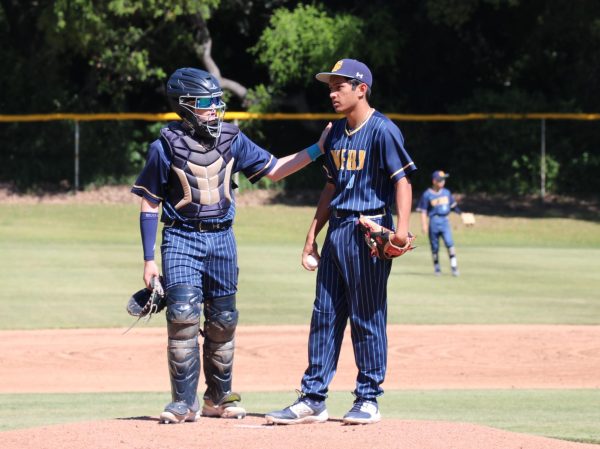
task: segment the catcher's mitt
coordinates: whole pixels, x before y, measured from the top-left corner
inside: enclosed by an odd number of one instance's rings
[[[126,309],[129,314],[138,318],[130,327],[126,332],[136,325],[139,320],[144,317],[147,317],[146,320],[150,319],[154,313],[160,312],[166,305],[164,291],[161,282],[161,278],[153,277],[151,282],[152,290],[144,288],[133,294],[127,302]]]
[[[365,216],[361,216],[358,221],[359,228],[363,232],[365,240],[371,251],[371,255],[383,259],[392,259],[401,256],[407,252],[414,249],[413,243],[415,236],[409,232],[406,244],[401,247],[392,243],[393,232],[385,227],[378,224]]]

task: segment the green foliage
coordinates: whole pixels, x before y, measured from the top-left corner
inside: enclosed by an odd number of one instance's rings
[[[268,87],[263,84],[259,84],[248,90],[246,98],[246,102],[248,105],[247,112],[260,112],[268,110],[272,102],[273,94],[273,87]]]
[[[285,180],[280,181],[276,182],[271,180],[266,177],[261,178],[258,182],[252,184],[245,176],[241,175],[238,179],[237,183],[239,188],[239,192],[243,192],[255,190],[283,190],[285,186]]]
[[[275,10],[266,28],[255,46],[248,50],[257,57],[257,61],[268,66],[271,80],[278,85],[294,83],[309,84],[313,79],[316,68],[323,69],[329,68],[337,60],[354,53],[358,47],[363,21],[359,18],[344,12],[329,16],[321,6],[300,4],[292,11],[283,8]]]
[[[426,4],[427,6],[428,14],[433,23],[441,23],[454,28],[459,28],[463,25],[470,19],[480,0],[427,0]]]
[[[157,40],[161,34],[166,37],[170,34],[167,27],[175,27],[184,17],[198,14],[208,18],[212,10],[218,6],[220,0],[205,0],[201,1],[185,0],[174,1],[160,0],[114,0],[99,3],[88,0],[57,0],[50,11],[46,12],[43,30],[48,40],[55,43],[54,51],[59,52],[71,50],[88,59],[88,64],[93,70],[99,93],[109,95],[115,100],[124,100],[127,93],[136,91],[136,82],[162,82],[167,75],[163,67],[151,60],[150,53],[153,49],[150,43]],[[190,26],[179,39],[187,42],[190,47],[194,41],[193,30]]]
[[[254,2],[207,0],[110,0],[98,3],[91,0],[23,1],[8,0],[0,3],[0,84],[0,112],[10,114],[65,112],[165,112],[164,79],[177,67],[202,65],[197,48],[209,34],[213,41],[212,55],[223,75],[248,87],[248,97],[242,100],[227,93],[229,109],[246,108],[251,111],[331,111],[325,87],[313,79],[316,72],[329,69],[339,58],[350,57],[366,61],[374,75],[372,105],[383,112],[437,113],[500,112],[596,112],[600,95],[600,1],[447,0],[367,2],[333,0],[298,3],[282,0]],[[407,147],[420,169],[413,178],[417,187],[428,185],[428,172],[439,167],[462,176],[452,179],[457,190],[510,193],[533,192],[539,187],[539,122],[495,122],[455,123],[400,123]],[[69,123],[0,124],[3,140],[3,163],[0,167],[0,181],[14,183],[21,188],[54,187],[72,178],[73,125]],[[591,194],[600,190],[600,127],[594,122],[547,121],[548,190],[559,193]],[[134,177],[148,142],[154,139],[146,122],[90,123],[82,127],[82,162],[82,185]],[[297,143],[318,138],[321,123],[277,123],[246,122],[241,125],[252,139],[281,155],[297,151]],[[310,189],[321,179],[314,165],[286,181],[287,189]]]

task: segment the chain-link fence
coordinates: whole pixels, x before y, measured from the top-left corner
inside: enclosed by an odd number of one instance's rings
[[[420,169],[413,181],[419,189],[429,186],[431,170],[442,169],[452,173],[452,187],[459,191],[521,194],[530,193],[594,193],[600,188],[597,174],[600,169],[600,114],[499,114],[421,115],[388,114],[400,128],[405,138],[405,146]],[[143,165],[147,145],[157,137],[159,129],[169,120],[177,118],[174,114],[57,114],[30,116],[0,116],[3,162],[0,168],[0,181],[10,183],[22,190],[52,187],[77,190],[92,185],[130,183]],[[235,122],[254,140],[277,156],[288,154],[314,143],[327,121],[339,117],[332,114],[254,114],[229,112],[225,119]],[[313,164],[306,169],[285,179],[286,190],[318,189],[322,186],[323,178],[319,164]]]

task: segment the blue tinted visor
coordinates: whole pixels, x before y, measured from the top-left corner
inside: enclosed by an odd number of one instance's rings
[[[214,106],[218,106],[222,105],[222,101],[220,97],[195,97],[194,100],[194,107],[197,109],[208,109],[212,107],[214,104]]]
[[[180,97],[179,102],[180,104],[189,108],[200,109],[209,109],[213,107],[219,108],[224,107],[225,103],[223,102],[220,94],[211,97],[205,96],[200,97],[192,96],[184,96]]]

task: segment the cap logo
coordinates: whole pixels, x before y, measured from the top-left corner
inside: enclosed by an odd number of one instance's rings
[[[338,60],[332,69],[332,72],[336,72],[340,70],[341,69],[343,64],[343,60]]]
[[[361,72],[356,72],[356,73],[355,77],[358,78],[362,79],[364,75],[365,74],[359,73]]]
[[[438,175],[441,177],[444,177],[445,176],[445,172],[443,171],[439,171]]]

